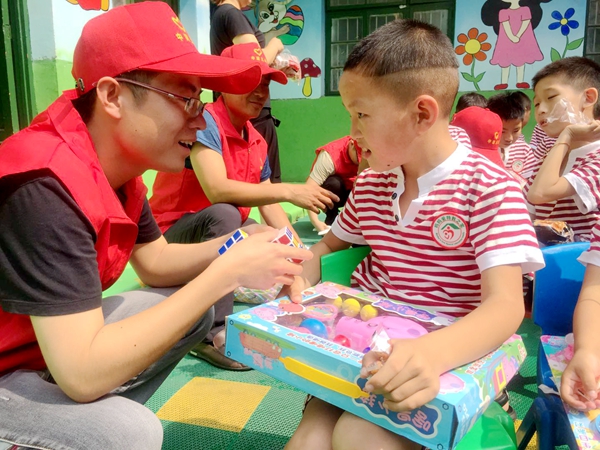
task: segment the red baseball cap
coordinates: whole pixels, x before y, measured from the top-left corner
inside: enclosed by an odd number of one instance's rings
[[[231,58],[248,61],[254,61],[260,63],[261,72],[263,76],[269,76],[271,80],[273,80],[283,85],[287,84],[288,79],[284,72],[270,67],[266,58],[261,48],[258,43],[246,43],[229,46],[222,51],[221,56]]]
[[[240,94],[251,92],[261,81],[260,65],[199,53],[176,14],[166,3],[152,1],[116,7],[88,21],[85,26],[74,50],[72,74],[76,81],[76,90],[80,96],[94,88],[99,79],[106,76],[113,77],[136,69],[198,76],[203,88],[221,92]]]
[[[486,108],[482,108],[477,106],[471,106],[456,113],[453,117],[451,124],[461,128],[467,133],[471,141],[473,151],[481,154],[504,169],[504,167],[499,149],[499,145],[503,126],[500,116]]]

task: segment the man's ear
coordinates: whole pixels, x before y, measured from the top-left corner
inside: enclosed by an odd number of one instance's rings
[[[122,110],[123,105],[121,97],[123,90],[122,86],[113,78],[109,77],[102,77],[97,83],[96,87],[99,106],[106,114],[116,119],[120,119],[122,116]]]
[[[584,90],[584,108],[591,107],[593,107],[598,101],[598,90],[595,88],[591,87]]]
[[[413,101],[415,117],[416,117],[416,126],[424,132],[431,128],[437,120],[439,115],[439,106],[436,100],[432,96],[423,94],[419,96]]]

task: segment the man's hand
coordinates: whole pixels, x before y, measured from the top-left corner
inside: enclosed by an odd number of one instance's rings
[[[309,184],[288,184],[291,194],[288,200],[295,205],[314,212],[318,214],[320,210],[324,211],[329,208],[333,207],[334,202],[339,201],[339,198],[333,193],[317,185]]]
[[[584,349],[580,349],[575,352],[574,356],[563,373],[561,380],[561,385],[560,389],[562,399],[572,407],[581,410],[588,410],[600,408],[600,394],[598,388],[598,383],[600,379],[600,357],[594,353]]]
[[[391,339],[392,350],[389,357],[381,352],[370,352],[365,355],[362,362],[361,376],[367,377],[371,368],[376,366],[379,362],[383,362],[382,366],[368,381],[365,388],[368,392],[384,395],[384,407],[393,411],[408,411],[419,407],[432,400],[438,394],[440,387],[439,378],[442,372],[435,364],[437,353],[421,338],[415,339]]]
[[[312,258],[313,254],[308,250],[271,242],[278,234],[278,229],[254,234],[232,246],[229,250],[215,260],[211,266],[230,265],[227,270],[240,286],[256,289],[268,289],[278,283],[290,285],[294,282],[294,277],[302,272],[302,265],[291,262],[292,259],[304,261]]]

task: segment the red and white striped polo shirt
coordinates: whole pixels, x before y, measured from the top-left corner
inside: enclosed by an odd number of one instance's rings
[[[513,144],[501,150],[501,154],[504,165],[506,169],[519,183],[523,188],[532,173],[528,166],[528,162],[531,157],[531,149],[525,140],[522,134]]]
[[[532,156],[530,159],[528,170],[536,171],[543,161],[546,155],[556,142],[556,138],[550,137],[536,123],[529,144],[532,152]]]
[[[460,144],[463,144],[467,149],[471,150],[472,148],[470,138],[464,129],[453,125],[448,126],[450,134],[452,139]]]
[[[592,228],[590,248],[579,257],[578,261],[585,265],[592,264],[600,267],[600,221]]]
[[[540,269],[544,264],[520,188],[511,176],[484,157],[459,145],[455,152],[440,165],[418,179],[419,195],[408,208],[405,217],[401,217],[398,199],[404,190],[404,179],[401,167],[381,174],[368,169],[361,174],[344,209],[332,227],[333,234],[346,242],[371,245],[372,251],[359,265],[352,276],[352,284],[365,290],[415,305],[431,307],[440,312],[462,316],[475,309],[481,302],[481,272],[492,267],[511,264],[520,264],[524,273]]]
[[[549,219],[568,222],[575,234],[585,239],[589,239],[592,229],[600,217],[598,206],[600,199],[600,140],[586,145],[571,151],[563,173],[564,178],[572,185],[576,192],[572,197],[560,199],[554,202],[537,205],[532,205],[535,211],[535,219]],[[526,196],[539,170],[539,166],[523,191]]]

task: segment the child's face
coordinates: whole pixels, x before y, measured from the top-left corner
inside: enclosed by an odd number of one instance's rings
[[[537,122],[547,135],[551,137],[557,137],[569,123],[567,122],[555,120],[548,122],[548,117],[552,115],[554,109],[560,102],[563,98],[569,104],[570,104],[576,113],[580,113],[584,110],[585,93],[575,89],[566,83],[562,77],[556,76],[549,76],[539,81],[535,87],[535,93],[533,101],[535,110],[535,118]]]
[[[245,121],[257,117],[260,113],[269,95],[269,91],[270,77],[263,76],[260,84],[250,93],[241,95],[227,94],[223,94],[228,110],[236,117]]]
[[[344,105],[351,117],[351,135],[362,149],[362,157],[368,159],[369,165],[373,170],[381,172],[393,169],[405,163],[407,155],[400,150],[408,145],[410,141],[409,137],[415,134],[410,132],[406,108],[399,104],[398,100],[385,91],[370,78],[352,71],[345,71],[340,79],[339,90]]]
[[[505,148],[511,145],[520,137],[522,129],[522,119],[517,118],[519,119],[505,120],[502,121],[503,125],[502,134],[500,144],[500,148]]]

